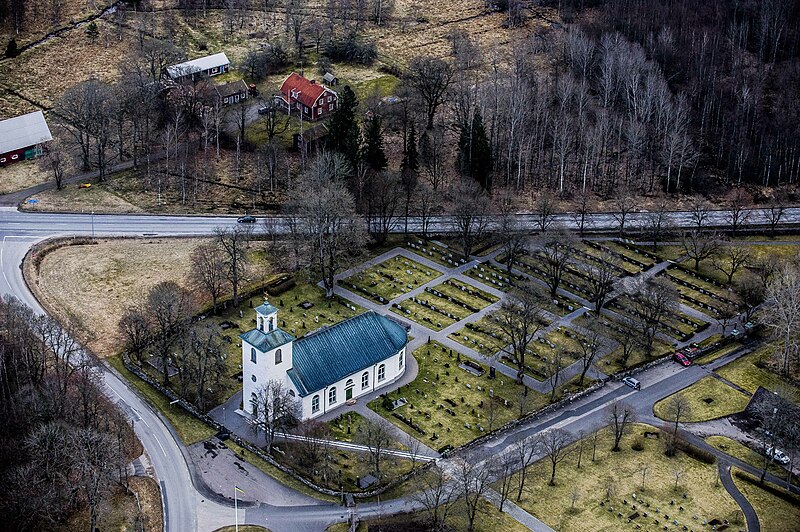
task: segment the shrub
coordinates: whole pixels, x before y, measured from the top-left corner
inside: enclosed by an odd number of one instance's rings
[[[370,41],[365,42],[360,40],[354,35],[350,35],[343,38],[333,38],[324,46],[324,54],[330,60],[336,62],[344,62],[354,64],[359,64],[368,66],[372,65],[377,58],[377,48],[374,42]]]
[[[736,470],[734,474],[736,477],[744,481],[757,486],[773,495],[774,495],[791,504],[796,505],[800,505],[800,497],[776,486],[768,483],[761,483],[758,478],[740,470]]]
[[[644,443],[643,438],[641,435],[637,435],[631,444],[631,449],[635,451],[643,451],[644,449]]]
[[[675,443],[676,448],[677,448],[685,453],[689,456],[695,459],[708,464],[712,464],[716,462],[716,457],[712,453],[694,446],[679,437]]]

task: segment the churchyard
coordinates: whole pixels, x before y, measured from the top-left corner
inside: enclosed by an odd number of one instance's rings
[[[702,331],[708,327],[709,323],[694,316],[690,316],[679,309],[672,309],[662,317],[659,332],[678,341],[687,341],[697,333]],[[606,308],[628,319],[632,319],[636,316],[635,305],[632,300],[635,296],[633,295],[622,295],[611,300],[607,303]]]
[[[438,331],[450,325],[466,318],[489,305],[498,302],[499,298],[495,296],[456,279],[449,279],[433,287],[427,287],[424,292],[392,304],[392,311],[429,328]]]
[[[713,317],[728,309],[734,309],[738,307],[732,296],[726,283],[719,281],[707,276],[697,273],[690,269],[677,265],[673,265],[662,275],[671,281],[680,295],[681,302],[688,306]]]
[[[442,272],[423,265],[409,258],[398,255],[361,271],[341,281],[340,284],[350,290],[381,304],[386,304],[391,300],[403,294],[411,291],[440,276]]]
[[[454,250],[445,244],[437,241],[428,241],[420,239],[415,239],[414,241],[405,241],[404,248],[414,253],[418,254],[447,268],[457,267],[466,263],[461,252],[457,250]]]
[[[521,501],[517,504],[555,529],[567,532],[591,530],[624,530],[709,531],[729,522],[729,529],[737,530],[743,523],[738,507],[717,478],[717,465],[711,460],[705,461],[679,450],[674,457],[666,457],[660,431],[647,425],[633,425],[631,434],[622,438],[619,452],[612,452],[613,438],[610,429],[602,429],[596,434],[589,435],[569,447],[567,457],[557,466],[555,486],[549,486],[551,462],[546,458],[529,467]],[[498,490],[502,484],[498,481],[494,487]]]
[[[459,446],[518,417],[521,411],[525,413],[540,408],[546,404],[546,397],[529,389],[527,398],[523,398],[524,386],[499,373],[492,379],[490,369],[437,342],[433,341],[423,345],[413,353],[419,365],[419,373],[414,381],[371,402],[369,407],[394,424],[434,449]]]

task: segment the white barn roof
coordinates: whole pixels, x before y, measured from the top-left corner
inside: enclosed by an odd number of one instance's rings
[[[0,153],[5,153],[17,150],[52,140],[52,136],[41,110],[2,121],[0,121]]]
[[[224,52],[212,55],[203,57],[175,65],[167,67],[167,72],[171,78],[180,77],[195,73],[230,64],[230,62]]]

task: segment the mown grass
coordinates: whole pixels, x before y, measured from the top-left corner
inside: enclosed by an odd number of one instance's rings
[[[700,462],[679,451],[673,458],[665,456],[660,439],[643,438],[643,431],[659,432],[648,425],[634,425],[632,435],[623,437],[620,452],[611,452],[612,436],[607,428],[598,433],[596,460],[592,461],[592,440],[584,444],[580,470],[576,467],[578,455],[577,443],[570,446],[570,455],[557,467],[556,486],[549,486],[550,462],[544,459],[532,465],[529,469],[522,500],[519,505],[555,529],[566,532],[634,530],[638,525],[647,530],[659,530],[666,524],[670,530],[680,530],[683,524],[696,530],[700,529],[700,523],[716,518],[737,522],[737,505],[717,480],[717,465]],[[642,451],[633,450],[631,444],[635,441],[642,444]],[[627,518],[637,511],[641,514],[629,523]],[[680,473],[676,490],[674,471]],[[573,493],[577,498],[571,510]],[[673,520],[678,520],[679,526],[671,525]]]
[[[742,344],[738,342],[733,342],[713,350],[694,360],[694,363],[699,364],[707,364],[725,356],[741,348]]]
[[[749,397],[715,378],[707,376],[688,387],[660,401],[654,405],[654,413],[658,418],[669,420],[668,407],[672,397],[683,397],[688,401],[689,411],[684,417],[683,421],[690,422],[705,421],[722,417],[742,411],[749,401]]]
[[[705,438],[706,442],[723,452],[748,464],[758,469],[762,469],[764,464],[764,456],[741,443],[725,436],[717,435],[713,435]],[[768,465],[768,472],[785,479],[786,471],[777,464],[773,462]]]
[[[772,391],[781,391],[787,395],[789,399],[796,402],[800,401],[800,388],[763,365],[769,359],[773,348],[770,344],[761,348],[734,361],[718,369],[716,373],[752,393],[760,386]]]

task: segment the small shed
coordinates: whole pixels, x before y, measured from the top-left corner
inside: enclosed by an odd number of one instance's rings
[[[316,150],[321,148],[328,133],[328,127],[324,124],[319,124],[304,131],[301,136],[300,132],[293,135],[293,148],[299,151],[304,149],[307,154],[313,153]]]
[[[52,136],[42,112],[38,111],[31,113],[0,121],[0,166],[23,160],[32,159],[42,154],[41,144],[52,140]]]
[[[338,79],[334,74],[330,72],[326,72],[323,76],[323,82],[329,85],[333,86],[338,85],[339,81]]]

